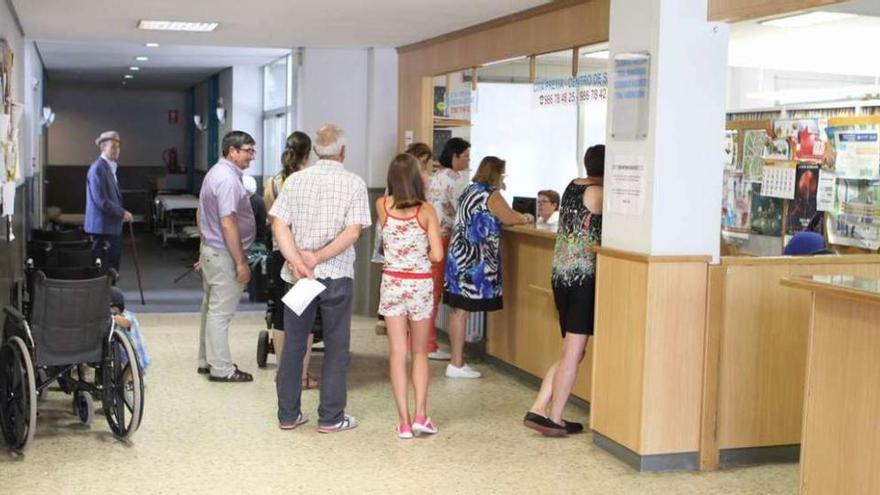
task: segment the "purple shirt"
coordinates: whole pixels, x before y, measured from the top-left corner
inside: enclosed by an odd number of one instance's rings
[[[237,218],[241,241],[243,249],[248,249],[254,241],[256,232],[254,214],[249,199],[249,195],[242,182],[243,171],[225,158],[221,158],[207,173],[202,184],[199,200],[199,226],[202,242],[213,248],[227,250],[223,237],[220,219],[226,216],[233,215]]]

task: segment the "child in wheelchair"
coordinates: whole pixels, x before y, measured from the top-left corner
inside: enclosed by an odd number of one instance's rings
[[[111,292],[111,298],[110,309],[116,326],[125,330],[128,334],[132,343],[140,365],[142,370],[142,375],[145,375],[151,363],[151,359],[147,350],[141,330],[136,315],[132,312],[125,309],[125,298],[123,292],[114,286]]]

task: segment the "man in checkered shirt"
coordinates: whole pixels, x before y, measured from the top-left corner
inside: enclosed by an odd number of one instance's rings
[[[321,382],[318,429],[325,433],[347,430],[357,426],[357,419],[345,413],[347,393],[347,372],[350,360],[349,352],[355,253],[354,246],[363,228],[371,226],[371,218],[366,185],[360,177],[344,169],[345,145],[342,130],[331,124],[326,124],[317,131],[313,148],[319,159],[314,165],[291,175],[285,183],[269,214],[274,218],[271,230],[287,263],[280,276],[290,284],[301,278],[315,278],[327,287],[298,317],[288,306],[284,308],[285,338],[277,377],[278,417],[282,429],[293,429],[309,420],[301,410],[302,370],[308,337],[319,309],[322,317],[324,353]]]

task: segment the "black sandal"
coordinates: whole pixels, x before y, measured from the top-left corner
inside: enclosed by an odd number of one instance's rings
[[[209,379],[210,381],[221,382],[240,383],[245,382],[249,382],[253,381],[253,377],[250,373],[244,372],[238,369],[237,365],[233,365],[235,366],[235,371],[230,375],[226,377],[218,377],[210,376]]]

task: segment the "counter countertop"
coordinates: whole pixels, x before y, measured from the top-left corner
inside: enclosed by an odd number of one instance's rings
[[[519,234],[530,235],[555,240],[557,235],[556,231],[551,230],[544,228],[538,228],[533,225],[516,225],[512,226],[506,226],[502,227],[502,231],[504,231]]]
[[[817,293],[822,293],[855,299],[880,304],[880,279],[873,279],[849,275],[811,275],[813,276],[793,277],[782,278],[781,284],[788,287],[811,290]]]

